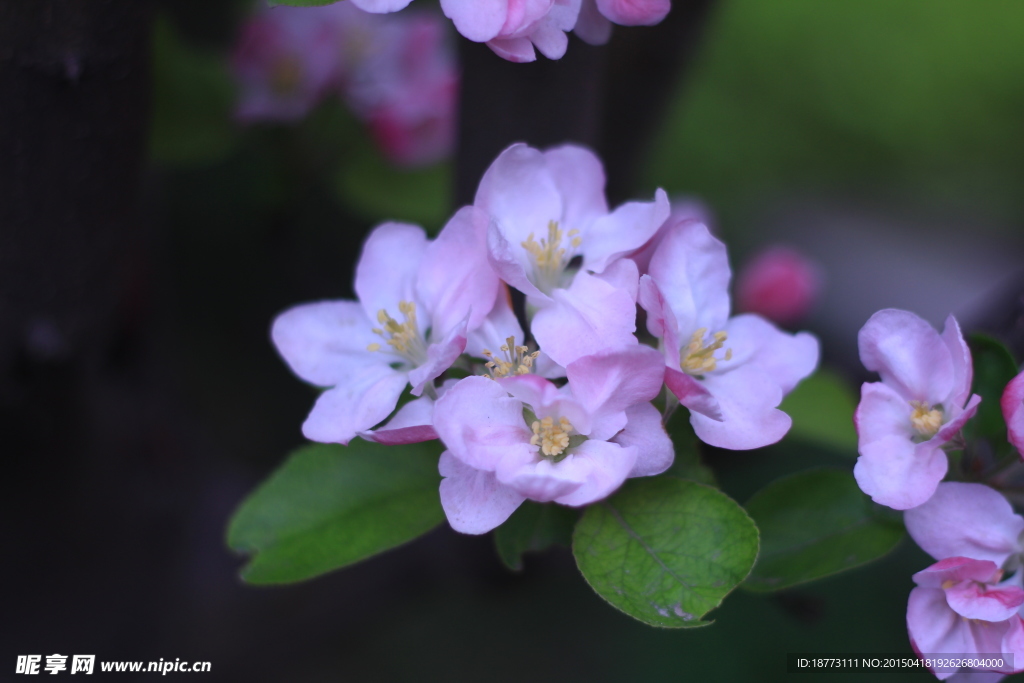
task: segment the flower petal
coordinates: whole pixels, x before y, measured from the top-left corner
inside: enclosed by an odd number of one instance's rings
[[[862,363],[869,370],[878,372],[884,382],[892,387],[907,400],[916,400],[932,405],[949,400],[954,387],[954,368],[949,348],[932,326],[911,312],[894,309],[885,309],[875,313],[859,332],[858,341]]]
[[[409,381],[412,386],[411,393],[415,396],[420,396],[427,385],[446,371],[464,351],[466,346],[466,318],[462,323],[453,328],[444,339],[427,347],[427,359],[417,367],[408,372]]]
[[[428,397],[424,397],[412,401],[401,407],[386,424],[375,430],[367,430],[361,431],[357,434],[365,440],[380,443],[386,445],[400,445],[421,442],[438,438],[437,434],[432,425],[433,417],[434,400]]]
[[[861,400],[854,414],[854,421],[858,434],[860,448],[867,444],[889,437],[897,436],[910,443],[916,434],[910,419],[913,409],[909,402],[888,385],[880,382],[863,383],[861,390]]]
[[[357,301],[324,301],[296,306],[278,315],[272,326],[271,338],[278,351],[294,373],[307,382],[320,386],[333,386],[368,362],[374,363],[373,353],[367,350],[368,345],[381,341],[371,330],[373,325]],[[391,357],[383,356],[384,364]]]
[[[453,21],[459,33],[468,39],[475,42],[485,42],[497,36],[505,23],[509,5],[508,0],[440,0],[443,13]]]
[[[1013,379],[1007,386],[1001,398],[1001,406],[1008,430],[1008,439],[1017,449],[1024,459],[1024,371]]]
[[[439,471],[444,478],[441,482],[439,490],[442,507],[453,529],[465,534],[483,534],[502,524],[523,503],[524,497],[496,480],[494,473],[472,468],[453,456],[448,450],[440,456]]]
[[[603,15],[616,24],[627,26],[636,26],[640,25],[649,26],[657,24],[662,21],[671,9],[671,0],[597,0],[598,8]]]
[[[581,358],[569,364],[566,369],[570,389],[573,395],[590,414],[594,426],[590,436],[597,439],[608,439],[626,425],[626,410],[634,405],[647,402],[655,398],[661,389],[665,372],[661,354],[651,347],[636,344],[619,350],[607,351]]]
[[[468,377],[460,381],[436,402],[434,412],[434,428],[453,456],[474,468],[493,472],[503,458],[516,456],[520,451],[531,452],[536,449],[528,444],[532,435],[524,420],[521,402],[511,397],[499,383],[485,377]]]
[[[662,424],[660,412],[651,403],[640,403],[626,410],[628,421],[625,428],[611,440],[624,447],[635,447],[637,451],[636,462],[627,477],[651,476],[665,472],[674,462],[674,447]]]
[[[925,503],[933,494],[938,484],[946,474],[948,462],[944,451],[930,446],[926,443],[916,444],[902,436],[894,435],[881,438],[860,446],[860,455],[854,468],[854,475],[861,489],[877,503],[899,510],[905,510]]]
[[[383,420],[393,411],[401,394],[407,383],[406,374],[391,369],[388,365],[365,365],[359,372],[348,377],[336,387],[321,394],[302,427],[303,434],[310,440],[328,443],[336,442],[346,444],[359,432],[369,429]]]
[[[428,245],[426,234],[419,226],[391,222],[382,224],[373,230],[366,239],[356,270],[355,281],[355,291],[369,319],[376,321],[379,310],[387,310],[390,315],[399,316],[398,305],[400,301],[418,302],[415,289],[417,273]],[[427,320],[420,318],[421,332]],[[422,315],[430,312],[418,311]]]
[[[1003,621],[1016,614],[1021,605],[1024,604],[1024,589],[1014,586],[987,586],[975,581],[966,581],[952,586],[946,590],[946,598],[950,608],[966,619],[978,619],[990,622]]]
[[[762,447],[779,441],[788,431],[792,423],[789,416],[776,408],[782,401],[782,391],[769,375],[749,366],[740,366],[728,372],[708,374],[702,383],[718,403],[723,419],[719,421],[697,412],[691,411],[691,422],[698,437],[704,442],[714,446],[735,450],[744,450]]]
[[[392,13],[403,9],[410,4],[411,0],[352,0],[353,4],[360,9],[369,13],[381,14],[382,13]]]
[[[584,255],[583,267],[588,270],[599,273],[615,260],[639,249],[654,235],[669,216],[670,207],[666,192],[660,188],[656,191],[654,200],[650,202],[642,202],[636,201],[623,204],[610,213],[597,218],[589,227],[583,236],[582,250]]]
[[[665,384],[679,400],[681,405],[712,420],[720,422],[725,419],[720,405],[704,384],[688,374],[670,367],[665,370]]]
[[[580,229],[588,225],[598,218],[608,213],[608,208],[605,196],[605,174],[600,160],[593,152],[584,147],[569,144],[546,150],[542,153],[549,171],[562,198],[562,226],[564,230]]]
[[[521,453],[518,457],[505,460],[496,472],[497,479],[525,497],[540,502],[550,502],[570,495],[584,484],[590,471],[590,462],[580,462],[575,465],[569,464],[572,455],[558,463],[532,454],[528,457]]]
[[[904,513],[904,519],[908,533],[921,548],[937,559],[958,556],[991,561],[1001,567],[1010,556],[1021,553],[1019,538],[1024,530],[1024,518],[1014,513],[1012,507],[1004,496],[987,486],[975,483],[942,482],[927,502]]]
[[[970,392],[973,376],[973,366],[970,350],[964,339],[959,325],[951,314],[946,320],[944,329],[941,335],[942,340],[949,350],[953,371],[953,391],[950,401],[953,405],[962,406],[967,402]]]
[[[590,439],[577,446],[567,458],[553,466],[577,469],[584,482],[572,492],[554,499],[558,503],[571,506],[580,506],[589,504],[608,496],[620,487],[634,467],[637,459],[637,448],[605,441]]]
[[[799,381],[810,375],[817,367],[819,356],[819,344],[814,336],[806,332],[791,334],[780,330],[766,320],[757,315],[745,314],[730,318],[725,329],[728,335],[727,347],[733,351],[731,363],[737,364],[748,363],[767,373],[780,387],[785,395],[789,393]]]
[[[966,643],[968,636],[964,627],[964,622],[947,604],[945,594],[940,588],[918,587],[912,590],[909,597],[907,612],[907,626],[912,646],[920,654],[967,654]],[[933,671],[941,681],[952,675],[952,671],[942,673]]]
[[[528,37],[518,37],[516,38],[497,38],[487,41],[487,46],[497,55],[511,62],[518,63],[526,63],[536,61],[536,55],[533,44]]]

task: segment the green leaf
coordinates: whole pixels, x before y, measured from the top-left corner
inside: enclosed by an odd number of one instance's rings
[[[701,484],[668,477],[632,479],[610,499],[588,507],[576,528],[573,539],[573,551],[583,576],[599,595],[618,609],[650,625],[674,628],[707,625],[701,617],[719,605],[724,597],[748,575],[758,553],[758,530],[742,508],[718,490]]]
[[[965,436],[987,438],[1000,446],[1007,443],[1006,425],[1001,410],[1000,401],[1007,384],[1018,374],[1017,364],[1008,348],[997,340],[984,334],[972,334],[968,340],[973,360],[974,374],[972,391],[983,398],[977,413],[964,427]]]
[[[795,474],[773,482],[752,497],[745,506],[761,532],[761,550],[756,566],[744,585],[746,589],[761,592],[778,590],[856,567],[883,556],[894,548],[904,536],[903,526],[898,517],[890,517],[888,511],[873,504],[861,491],[850,472],[828,469],[816,469]]]
[[[783,400],[780,409],[790,415],[793,421],[789,436],[803,441],[835,449],[856,457],[857,453],[857,436],[853,421],[857,398],[843,379],[837,375],[826,370],[821,370],[804,380]]]
[[[702,462],[700,448],[700,442],[686,416],[686,411],[677,410],[670,419],[667,431],[673,443],[675,454],[673,465],[663,474],[669,476],[691,480],[711,486],[718,487],[713,471]]]
[[[156,21],[153,40],[153,80],[152,124],[150,135],[150,155],[156,162],[170,164],[193,164],[214,162],[225,156],[236,140],[231,120],[234,90],[223,59],[195,50],[180,40],[167,19]]]
[[[495,530],[494,538],[499,556],[510,569],[517,571],[522,569],[522,553],[544,550],[553,545],[558,544],[569,547],[572,541],[573,528],[580,515],[579,510],[553,503],[541,504],[526,500],[507,521]]]
[[[241,574],[244,580],[257,585],[301,581],[358,561],[408,541],[432,529],[445,518],[437,495],[440,477],[436,468],[440,449],[438,442],[405,446],[385,446],[355,439],[350,446],[316,444],[299,449],[241,505],[230,523],[227,542],[234,550],[255,555]]]

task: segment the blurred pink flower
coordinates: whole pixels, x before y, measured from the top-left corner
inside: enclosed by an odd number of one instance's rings
[[[802,319],[814,305],[820,290],[821,280],[819,269],[798,251],[784,247],[772,247],[762,252],[747,263],[740,272],[737,279],[737,308],[743,312],[756,313],[779,324],[792,324]]]
[[[671,0],[584,0],[575,29],[576,34],[587,43],[595,45],[605,44],[610,36],[612,23],[626,26],[653,25],[660,23],[671,9]]]
[[[1024,459],[1024,372],[1022,372],[1008,384],[1001,398],[1001,406],[1008,432],[1008,438],[1011,444],[1015,446]]]

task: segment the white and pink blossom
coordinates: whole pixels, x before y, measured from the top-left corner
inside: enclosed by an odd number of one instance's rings
[[[637,343],[634,335],[638,273],[635,263],[623,257],[644,246],[669,214],[667,195],[658,189],[653,202],[629,202],[610,212],[604,195],[605,177],[600,160],[586,148],[570,145],[542,151],[517,143],[501,153],[484,174],[473,204],[489,216],[488,247],[489,261],[502,279],[526,295],[535,338],[546,354],[563,367],[582,356]]]
[[[1024,589],[1002,581],[1003,571],[992,561],[951,556],[914,575],[914,581],[919,585],[910,592],[907,613],[907,624],[912,646],[917,653],[934,657],[945,655],[965,657],[1000,654],[1011,656],[1015,668],[994,668],[997,673],[1013,673],[1024,668],[1024,623],[1017,611],[1024,602]],[[942,681],[956,673],[956,669],[933,668],[932,672]]]
[[[1024,372],[1020,372],[1007,386],[1001,398],[1001,407],[1007,428],[1009,441],[1019,452],[1024,459]]]
[[[441,6],[445,15],[452,19],[459,33],[471,41],[485,43],[498,55],[512,62],[530,62],[536,59],[535,48],[549,59],[560,59],[564,54],[568,44],[567,33],[576,25],[581,0],[441,0]]]
[[[297,306],[279,315],[272,328],[272,338],[280,354],[299,377],[315,385],[328,388],[320,396],[302,428],[306,437],[315,441],[345,443],[387,418],[407,385],[412,384],[412,395],[434,397],[434,381],[462,354],[471,331],[484,326],[488,315],[505,296],[503,287],[482,256],[486,217],[470,206],[458,211],[432,243],[418,226],[390,222],[377,227],[367,239],[356,269],[355,286],[358,301],[327,301]],[[425,427],[431,404],[414,402],[406,406],[384,430],[391,433],[390,442],[433,436]],[[388,436],[379,432],[375,440],[385,440]]]
[[[905,510],[922,504],[930,498],[947,472],[948,462],[943,446],[956,436],[966,422],[976,411],[981,398],[970,393],[973,372],[971,356],[955,319],[950,316],[941,335],[927,323],[912,313],[887,308],[874,314],[859,332],[860,358],[867,369],[880,373],[882,382],[864,383],[855,417],[859,440],[859,456],[854,473],[860,488],[876,502],[897,509]]]
[[[628,477],[654,475],[667,469],[673,461],[673,447],[661,424],[661,414],[648,402],[656,396],[663,382],[660,355],[648,347],[636,345],[621,350],[580,358],[566,368],[568,383],[562,387],[531,373],[499,379],[471,377],[462,380],[437,401],[434,411],[434,427],[447,448],[440,459],[442,505],[453,528],[464,533],[483,534],[504,522],[525,499],[580,507],[610,495]]]
[[[666,384],[689,412],[697,436],[710,445],[732,449],[753,449],[776,442],[784,436],[792,424],[788,415],[777,409],[784,395],[816,368],[819,354],[817,338],[805,332],[794,335],[780,331],[762,318],[750,314],[730,317],[729,283],[730,275],[725,246],[702,224],[686,217],[668,226],[650,261],[649,272],[640,279],[639,302],[647,312],[647,330],[658,339],[664,356]]]

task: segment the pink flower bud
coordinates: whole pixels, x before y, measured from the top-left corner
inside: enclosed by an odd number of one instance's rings
[[[740,311],[759,314],[779,324],[789,324],[799,321],[808,313],[817,299],[821,284],[819,269],[799,252],[785,247],[773,247],[761,253],[748,263],[739,274],[737,285],[737,303]]]

